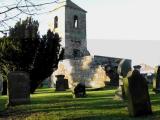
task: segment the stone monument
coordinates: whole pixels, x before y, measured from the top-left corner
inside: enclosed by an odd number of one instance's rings
[[[57,75],[56,78],[57,76],[56,87],[56,91],[66,91],[64,90],[68,89],[68,80],[63,78],[66,76],[62,75]]]
[[[125,77],[126,77],[129,71],[131,71],[131,61],[123,59],[122,59],[118,67],[117,71],[120,76],[119,77],[119,86],[115,93],[115,95],[114,99],[119,100],[124,100],[126,97],[125,88],[124,84],[126,83]]]
[[[81,98],[86,97],[86,93],[85,84],[83,83],[79,83],[74,87],[72,89],[73,98]]]
[[[19,71],[21,72],[16,71],[18,72],[13,72],[9,73],[8,80],[8,90],[9,100],[9,104],[7,105],[11,106],[25,104],[30,103],[30,82],[29,75],[27,73],[23,72]]]
[[[107,66],[105,67],[106,75],[109,76],[110,80],[110,85],[113,86],[119,86],[119,73],[118,75],[116,67],[114,68],[110,67],[112,66]]]
[[[145,78],[142,76],[138,70],[134,70],[131,75],[131,76],[128,77],[128,90],[127,94],[128,98],[128,110],[130,115],[133,116],[140,116],[145,115],[152,114],[150,98],[148,90],[147,82]]]
[[[124,88],[123,77],[121,75],[119,78],[119,86],[117,90],[115,91],[115,95],[114,99],[117,100],[124,100],[125,98],[125,93]]]

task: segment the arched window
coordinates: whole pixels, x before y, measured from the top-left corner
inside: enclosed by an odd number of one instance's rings
[[[74,18],[74,28],[78,28],[78,16],[75,15]]]
[[[55,16],[54,21],[54,28],[58,28],[58,18],[59,17]]]

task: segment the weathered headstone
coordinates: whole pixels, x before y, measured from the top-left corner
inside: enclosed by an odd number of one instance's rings
[[[121,61],[118,66],[117,73],[120,75],[119,80],[119,86],[115,93],[115,95],[114,99],[119,100],[124,100],[126,97],[124,85],[124,79],[127,75],[128,73],[131,69],[131,61],[129,60],[124,59],[122,60]]]
[[[108,75],[110,79],[110,85],[114,86],[118,86],[119,84],[119,74],[111,70],[111,71],[108,72]]]
[[[85,84],[81,83],[78,84],[74,87],[72,89],[73,98],[81,98],[86,97],[86,93]]]
[[[106,66],[105,71],[106,71],[106,75],[110,78],[110,83],[108,83],[112,86],[119,86],[119,75],[116,70],[115,68],[111,68],[111,66]]]
[[[119,63],[117,71],[119,75],[123,77],[124,79],[126,77],[129,71],[131,71],[131,60],[123,59],[123,61],[122,59],[120,63]]]
[[[159,65],[157,71],[156,69],[155,78],[153,80],[153,91],[156,93],[160,93],[160,67]]]
[[[129,78],[132,74],[132,70],[131,72],[130,70],[125,78],[123,78],[123,82],[124,94],[124,98],[127,99],[128,97],[128,86],[129,88],[128,83],[128,76]]]
[[[64,81],[65,89],[69,89],[69,86],[68,79],[64,79],[65,83]]]
[[[62,75],[57,75],[56,78],[57,76],[56,87],[56,91],[66,91],[64,90],[68,89],[68,80],[63,78],[66,76]]]
[[[142,76],[138,70],[134,70],[132,73],[132,75],[128,77],[128,87],[127,91],[128,90],[127,94],[128,98],[128,106],[129,114],[132,116],[138,116],[152,114],[150,99],[149,92],[148,93],[148,88],[146,79]]]
[[[8,80],[8,90],[9,100],[9,104],[7,105],[12,106],[17,105],[30,103],[30,82],[29,75],[27,73],[19,71],[20,72],[13,72],[9,73]]]
[[[124,100],[125,96],[125,94],[123,82],[123,77],[121,75],[119,81],[119,86],[117,90],[115,91],[115,95],[114,99],[117,100]]]
[[[133,66],[134,68],[134,70],[138,70],[140,73],[141,67],[141,65],[137,65]]]
[[[3,78],[1,74],[0,75],[0,96],[2,94],[3,88]]]

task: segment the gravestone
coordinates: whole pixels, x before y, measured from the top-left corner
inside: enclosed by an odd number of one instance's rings
[[[125,59],[121,60],[121,61],[118,66],[117,73],[124,78],[126,77],[129,71],[131,71],[131,60],[128,60]]]
[[[57,76],[56,87],[56,91],[66,91],[64,90],[68,89],[68,80],[63,78],[66,76],[62,75],[57,75],[56,78]]]
[[[131,61],[129,60],[124,59],[122,60],[121,61],[118,66],[117,73],[118,73],[120,77],[119,78],[119,86],[115,93],[115,95],[114,99],[119,100],[124,100],[126,97],[124,85],[124,79],[127,75],[128,73],[131,69]]]
[[[85,84],[84,83],[80,83],[78,84],[74,87],[72,89],[73,98],[81,98],[86,97],[86,93]]]
[[[20,72],[13,72],[9,73],[8,78],[8,88],[9,102],[8,106],[11,106],[25,104],[30,103],[30,82],[29,75],[27,73],[19,71]]]
[[[155,74],[155,78],[153,80],[153,91],[156,93],[160,93],[160,66],[158,66],[158,68]]]
[[[0,75],[0,95],[2,95],[3,87],[3,78],[1,74]]]
[[[141,65],[137,65],[133,66],[134,68],[134,70],[138,70],[140,73],[141,67]]]
[[[68,79],[64,79],[64,81],[65,89],[69,89],[69,86]]]
[[[119,86],[119,74],[117,73],[115,68],[111,68],[111,66],[106,66],[105,68],[106,74],[110,79],[110,83],[108,83],[112,86]]]
[[[128,106],[129,114],[132,116],[138,116],[152,114],[150,99],[149,92],[148,93],[148,88],[146,79],[142,76],[138,70],[134,70],[131,75],[127,78],[128,80],[128,86],[127,90],[128,90],[127,94],[128,98]]]
[[[119,78],[119,86],[117,90],[115,92],[114,100],[124,100],[125,98],[125,94],[123,82],[123,77],[121,75]]]

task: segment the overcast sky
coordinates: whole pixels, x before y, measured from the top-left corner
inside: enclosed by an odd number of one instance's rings
[[[98,55],[120,57],[128,58],[132,59],[134,64],[146,63],[152,65],[156,65],[160,64],[160,53],[159,55],[160,47],[160,0],[71,0],[87,11],[87,34],[88,48],[92,55]],[[40,30],[41,34],[44,34],[48,28],[46,24],[47,20],[47,16],[43,15],[43,16],[36,17],[40,23]],[[6,3],[6,0],[2,0],[2,2]],[[54,1],[52,0],[42,0],[45,1]],[[8,2],[14,0],[7,0]]]
[[[129,58],[133,60],[133,64],[148,63],[146,64],[155,65],[160,64],[160,53],[159,55],[160,47],[160,0],[72,0],[78,4],[86,10],[88,11],[87,16],[87,29],[88,47],[92,54],[96,54],[100,55],[109,56]]]

